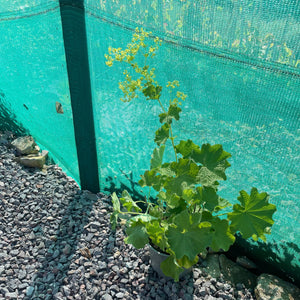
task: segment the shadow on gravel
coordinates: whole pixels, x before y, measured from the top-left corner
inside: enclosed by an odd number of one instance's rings
[[[280,277],[284,280],[290,281],[300,287],[300,249],[298,245],[294,243],[290,242],[280,241],[276,242],[269,242],[265,243],[260,241],[256,242],[256,244],[243,240],[239,235],[237,238],[237,242],[233,245],[231,250],[235,256],[240,255],[238,256],[245,255],[255,262],[259,267],[262,273],[269,273],[274,274]]]
[[[67,283],[68,272],[70,271],[70,265],[76,251],[80,245],[80,240],[89,221],[89,217],[94,204],[97,200],[97,196],[89,193],[85,191],[83,192],[79,190],[74,190],[74,195],[73,199],[69,199],[68,206],[59,204],[59,200],[52,204],[62,217],[61,219],[57,219],[51,215],[51,210],[47,216],[47,220],[56,225],[57,229],[56,231],[43,232],[43,228],[38,225],[33,228],[36,236],[41,235],[48,237],[45,241],[44,257],[38,255],[40,266],[33,276],[30,288],[27,288],[27,294],[25,299],[61,299],[54,296]],[[88,248],[83,247],[79,249],[83,257],[90,258],[91,254]],[[64,290],[65,294],[71,293]],[[34,216],[38,219],[40,216]],[[88,235],[85,239],[89,239]]]

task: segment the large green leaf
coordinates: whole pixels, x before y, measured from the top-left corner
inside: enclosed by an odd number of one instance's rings
[[[165,145],[161,145],[159,148],[155,148],[151,157],[150,166],[151,164],[150,169],[152,169],[157,168],[161,166],[164,152],[165,148]]]
[[[143,187],[148,186],[153,186],[156,190],[160,190],[161,187],[164,183],[164,177],[160,175],[157,175],[157,170],[155,169],[151,169],[153,170],[146,170],[144,174],[140,176],[141,178],[138,183]]]
[[[171,164],[171,168],[176,174],[176,176],[184,175],[187,174],[193,177],[196,177],[198,173],[199,169],[199,168],[196,163],[189,159],[186,159],[180,158],[178,162],[172,162]]]
[[[207,222],[203,222],[199,223],[201,219],[201,214],[189,214],[187,210],[185,210],[173,218],[174,227],[169,226],[166,235],[168,239],[168,242],[171,248],[175,252],[176,259],[180,259],[186,256],[190,261],[194,260],[195,256],[202,252],[210,245],[212,237],[210,232],[211,224]]]
[[[196,201],[195,196],[195,192],[194,188],[186,188],[188,189],[184,189],[182,193],[182,198],[190,205],[192,205],[192,202],[195,201]]]
[[[161,263],[161,269],[165,275],[173,278],[175,282],[178,282],[179,280],[179,276],[180,274],[184,269],[178,265],[174,256],[172,255],[171,254],[168,258]]]
[[[218,199],[218,203],[216,207],[214,208],[214,212],[217,212],[228,207],[230,207],[233,205],[230,202],[223,198],[219,197]]]
[[[149,208],[149,214],[154,217],[160,219],[163,217],[163,212],[164,212],[163,208],[157,205],[152,206],[152,204]]]
[[[216,192],[216,189],[211,187],[205,187],[205,186],[198,189],[199,195],[200,193],[202,197],[202,201],[204,204],[204,208],[210,211],[213,211],[215,207],[219,204],[219,197]]]
[[[160,169],[159,167],[159,173],[164,176],[170,177],[174,177],[176,174],[174,170],[172,170],[171,165],[171,163],[164,163],[161,167]]]
[[[212,225],[212,240],[211,247],[214,251],[218,251],[221,249],[225,251],[228,251],[231,245],[234,243],[235,239],[234,235],[231,233],[228,220],[224,219],[222,220],[216,217],[215,217],[210,221]]]
[[[118,198],[115,192],[111,195],[113,207],[113,212],[110,217],[110,219],[111,225],[113,230],[115,230],[117,225],[119,213],[120,213],[120,203]]]
[[[197,182],[197,175],[199,171],[199,167],[195,163],[188,159],[184,159],[182,158],[177,162],[172,162],[171,165],[171,169],[175,172],[176,176],[172,178],[167,178],[165,186],[166,190],[175,193],[179,196],[181,196],[184,190],[191,187],[192,186]]]
[[[216,189],[215,189],[211,187],[200,187],[198,186],[197,188],[187,189],[184,190],[182,196],[191,206],[198,205],[203,205],[205,209],[207,209],[211,211],[213,211],[215,207],[219,204],[219,197],[216,192]]]
[[[124,190],[122,193],[122,198],[121,196],[120,200],[123,206],[124,207],[126,208],[128,212],[139,212],[143,211],[141,209],[134,201],[131,197],[127,190]]]
[[[166,142],[169,137],[170,125],[166,123],[167,124],[162,125],[155,133],[155,138],[154,140],[157,144],[159,146],[162,144],[166,143]]]
[[[200,150],[194,150],[191,155],[192,159],[196,162],[202,164],[203,167],[200,169],[199,176],[202,180],[206,177],[210,177],[209,178],[208,182],[212,182],[220,180],[226,180],[225,170],[231,165],[227,160],[231,155],[227,152],[223,150],[222,145],[215,145],[211,146],[210,144],[203,144]]]
[[[199,257],[197,256],[195,256],[194,260],[189,260],[187,256],[183,256],[183,258],[182,258],[178,260],[178,259],[176,260],[179,266],[186,268],[184,269],[188,269],[190,268],[194,265],[199,261]]]
[[[246,239],[251,237],[256,238],[266,239],[265,234],[268,233],[267,229],[272,226],[274,222],[272,218],[273,215],[276,210],[276,206],[268,202],[269,198],[268,194],[264,192],[260,194],[256,188],[252,188],[250,195],[246,192],[242,190],[238,199],[241,204],[235,204],[233,207],[233,212],[228,214],[228,218],[231,222],[230,228],[233,233],[239,231],[242,235],[242,237]]]
[[[175,193],[168,191],[169,192],[160,191],[158,195],[157,194],[158,199],[159,199],[166,203],[166,205],[172,209],[176,208],[177,207],[181,204],[180,201],[180,197]]]
[[[213,187],[213,188],[217,189],[218,185],[219,185],[218,181],[220,178],[214,173],[207,168],[205,167],[200,167],[199,172],[197,178],[197,183],[202,185],[203,186]]]
[[[168,246],[167,241],[165,234],[165,228],[161,226],[158,220],[153,220],[153,221],[146,224],[146,229],[149,237],[154,245],[158,246],[162,251],[165,251],[166,247]]]
[[[144,224],[146,224],[151,221],[156,220],[157,220],[157,218],[151,215],[147,214],[141,214],[134,216],[130,218],[130,222],[135,222],[140,221]]]
[[[200,151],[200,147],[192,142],[192,140],[183,141],[183,140],[177,145],[176,146],[176,151],[182,155],[184,159],[185,158],[190,158],[194,150],[195,151]]]
[[[139,219],[136,221],[131,221],[129,226],[126,230],[127,237],[125,238],[125,242],[128,244],[132,244],[135,248],[139,249],[144,247],[148,242],[149,241],[147,231],[145,227],[145,224]]]

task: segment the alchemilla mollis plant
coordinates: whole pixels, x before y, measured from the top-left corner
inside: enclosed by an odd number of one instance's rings
[[[160,266],[165,275],[172,277],[177,281],[181,272],[197,263],[199,254],[204,253],[209,246],[215,251],[223,250],[227,251],[235,240],[235,235],[238,231],[244,239],[252,238],[265,240],[273,223],[272,217],[277,208],[268,202],[269,196],[264,192],[259,193],[257,189],[253,187],[249,195],[245,190],[241,190],[237,199],[239,203],[233,205],[218,195],[218,189],[219,181],[226,180],[225,170],[230,166],[228,159],[232,156],[219,144],[214,145],[204,144],[200,147],[191,140],[181,140],[176,144],[172,124],[180,120],[181,103],[186,99],[186,95],[178,90],[179,81],[168,82],[165,89],[169,91],[162,96],[163,88],[156,80],[155,71],[148,63],[155,55],[161,44],[160,38],[150,38],[150,34],[142,29],[136,29],[131,42],[125,49],[117,48],[109,48],[109,54],[105,56],[107,65],[111,66],[116,62],[123,63],[125,80],[119,83],[119,87],[122,91],[124,96],[121,100],[125,102],[133,101],[138,97],[144,97],[146,101],[156,101],[161,108],[161,112],[158,117],[161,125],[155,133],[154,140],[157,146],[153,151],[150,162],[150,168],[141,177],[139,184],[155,191],[156,201],[150,201],[150,196],[135,202],[125,189],[119,199],[115,193],[112,194],[113,212],[111,218],[112,226],[114,230],[118,223],[126,220],[126,237],[125,242],[131,244],[137,248],[142,248],[149,242],[157,249],[170,255]],[[163,157],[167,150],[173,152],[174,160],[166,162]],[[140,207],[147,207],[143,211]]]

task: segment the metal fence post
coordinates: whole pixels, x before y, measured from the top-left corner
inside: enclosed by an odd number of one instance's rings
[[[95,193],[99,191],[99,179],[97,158],[96,141],[94,123],[91,88],[87,41],[85,17],[84,0],[59,0],[64,43],[70,92],[74,127],[80,178],[81,188],[89,190]]]

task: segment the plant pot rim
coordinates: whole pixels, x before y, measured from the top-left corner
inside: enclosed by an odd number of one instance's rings
[[[150,238],[149,240],[149,244],[148,242],[149,247],[150,247],[158,254],[168,257],[170,254],[165,252],[161,250],[160,250],[158,246],[154,245],[154,243],[150,241]]]

